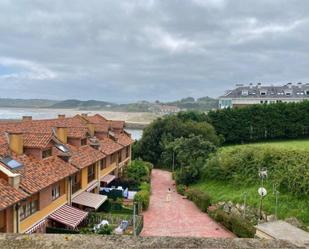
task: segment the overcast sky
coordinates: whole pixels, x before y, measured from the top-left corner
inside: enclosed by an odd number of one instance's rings
[[[217,97],[238,83],[260,82],[265,83],[309,82],[309,0],[157,0],[4,0],[0,0],[0,97],[66,99],[70,98],[106,100],[116,102],[127,102],[139,100],[173,100],[188,96],[198,97],[205,96]]]

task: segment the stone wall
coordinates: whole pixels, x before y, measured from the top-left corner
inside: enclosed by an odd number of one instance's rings
[[[115,236],[82,235],[68,235],[42,234],[26,235],[4,234],[0,234],[0,249],[41,249],[45,248],[52,249],[108,249],[113,248],[122,249],[122,248],[129,249],[138,249],[147,248],[151,249],[160,248],[194,248],[215,249],[219,248],[226,249],[283,249],[301,248],[302,247],[297,247],[285,241],[275,240],[238,239],[188,238],[153,237],[143,237]]]

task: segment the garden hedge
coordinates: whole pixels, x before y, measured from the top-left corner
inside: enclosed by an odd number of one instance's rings
[[[239,237],[244,238],[254,238],[256,231],[255,227],[247,220],[239,216],[233,215],[234,214],[229,214],[220,209],[215,209],[217,210],[210,211],[208,212],[211,217]]]
[[[197,189],[190,189],[188,190],[187,190],[185,194],[186,194],[187,198],[195,203],[200,210],[204,212],[207,212],[208,207],[211,205],[211,200],[210,196],[206,193]]]

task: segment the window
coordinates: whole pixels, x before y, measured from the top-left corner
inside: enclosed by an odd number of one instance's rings
[[[121,151],[119,152],[118,153],[118,163],[121,163],[122,159],[122,155]]]
[[[22,220],[28,217],[34,213],[38,210],[38,200],[34,200],[30,201],[24,204],[20,207],[20,219]]]
[[[60,195],[60,184],[57,185],[52,188],[52,200],[53,200],[57,199]]]
[[[95,179],[95,164],[94,164],[88,167],[88,183],[89,183]]]
[[[72,193],[74,193],[78,191],[81,187],[80,177],[80,173],[76,173],[76,174],[72,176]]]
[[[106,158],[102,159],[100,161],[100,170],[104,170],[102,169],[106,168]]]
[[[83,138],[85,139],[81,139],[81,146],[87,145],[87,138]]]
[[[306,95],[309,95],[309,90],[307,90],[306,93]]]
[[[126,157],[127,159],[130,155],[130,146],[127,146],[126,149]]]
[[[48,157],[52,156],[52,149],[50,148],[45,150],[42,152],[42,157],[43,159]]]
[[[111,163],[115,163],[117,159],[117,153],[113,153],[111,156]]]

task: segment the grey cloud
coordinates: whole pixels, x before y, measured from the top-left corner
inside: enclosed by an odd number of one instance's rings
[[[7,97],[7,92],[11,90],[11,97],[36,98],[50,98],[63,99],[67,98],[96,99],[123,102],[145,99],[152,100],[158,99],[167,100],[180,98],[190,95],[195,97],[206,96],[218,96],[238,82],[246,83],[259,81],[273,83],[308,81],[309,55],[309,2],[301,0],[245,0],[193,0],[189,1],[173,0],[92,0],[88,1],[78,0],[60,1],[38,0],[30,1],[24,0],[18,1],[0,0],[0,96]],[[10,66],[14,72],[7,73],[1,70],[1,66]]]

